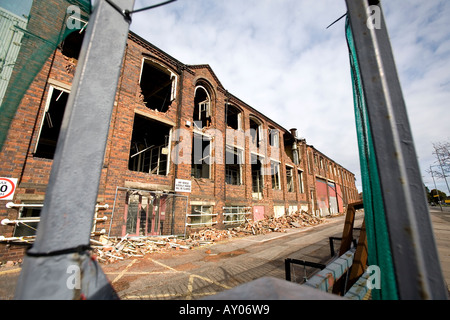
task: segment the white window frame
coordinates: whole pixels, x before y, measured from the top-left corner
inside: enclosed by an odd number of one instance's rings
[[[271,169],[271,173],[272,189],[275,190],[281,190],[281,177],[280,175],[281,163],[278,161],[271,159],[270,163]],[[272,164],[275,164],[278,169],[276,173],[274,174],[278,177],[274,179],[279,183],[276,183],[274,187],[273,179],[274,173],[274,169],[272,169]]]
[[[191,211],[191,214],[186,215],[189,217],[192,217],[200,218],[201,223],[187,223],[186,221],[186,226],[211,226],[218,223],[216,222],[218,221],[213,221],[213,217],[219,215],[213,213],[214,206],[210,205],[192,205]],[[207,218],[208,221],[204,222],[204,218]],[[193,212],[197,212],[196,213],[192,213]],[[192,222],[192,218],[191,219]]]
[[[270,146],[275,148],[279,148],[280,144],[279,142],[280,134],[278,129],[270,128],[269,129],[269,144]]]
[[[299,193],[304,193],[303,175],[303,171],[301,170],[297,170],[298,178],[299,189]]]
[[[244,149],[240,148],[236,146],[230,145],[226,145],[225,160],[225,176],[226,174],[227,166],[226,159],[227,159],[226,155],[227,149],[230,151],[227,151],[233,153],[237,156],[239,163],[237,163],[239,166],[239,184],[237,185],[243,185],[243,173],[244,153]]]
[[[35,146],[34,147],[34,152],[32,152],[36,154],[39,143],[44,122],[46,118],[46,115],[49,109],[53,92],[55,89],[70,94],[70,90],[57,86],[53,84],[50,84],[49,87],[46,101],[44,110],[40,124],[39,129],[38,135]]]
[[[171,101],[174,101],[176,98],[177,90],[178,76],[167,67],[160,63],[148,57],[143,57],[141,63],[141,65],[139,77],[139,84],[140,86],[142,77],[143,69],[146,60],[151,62],[154,66],[158,68],[164,72],[166,72],[169,74],[172,81],[171,96]]]
[[[287,192],[295,192],[295,187],[294,168],[291,166],[290,165],[286,165],[286,186]],[[289,190],[289,181],[288,177],[290,172],[291,186],[292,190]]]

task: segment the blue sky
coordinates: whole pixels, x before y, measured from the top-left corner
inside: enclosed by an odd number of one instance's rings
[[[300,135],[322,152],[356,174],[358,187],[362,192],[348,54],[344,34],[344,19],[327,29],[329,24],[346,12],[345,1],[329,0],[314,1],[310,0],[179,0],[166,6],[134,15],[131,30],[186,64],[209,64],[225,88],[287,129],[296,127]],[[450,13],[450,1],[390,0],[382,3],[412,129],[418,158],[424,182],[430,189],[434,188],[431,177],[425,170],[435,162],[431,143],[450,140],[449,110],[450,102],[450,29],[447,24]],[[135,8],[151,5],[158,2],[145,0],[136,0]],[[438,182],[438,189],[448,193],[444,180]]]
[[[28,15],[29,12],[32,4],[32,0],[0,0],[0,7],[4,8],[13,13],[20,16],[24,15]]]

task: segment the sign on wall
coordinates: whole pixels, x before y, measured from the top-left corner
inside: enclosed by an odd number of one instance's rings
[[[189,180],[175,179],[175,191],[178,192],[191,192],[191,181]]]

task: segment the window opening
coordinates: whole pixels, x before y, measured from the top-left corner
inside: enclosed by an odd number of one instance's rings
[[[298,170],[298,179],[299,189],[299,193],[304,193],[303,180],[303,172],[300,170]]]
[[[252,194],[253,198],[260,199],[262,198],[262,196],[264,181],[262,172],[263,166],[261,161],[257,155],[253,154],[251,154],[251,161],[252,183]]]
[[[73,59],[78,60],[81,49],[82,43],[84,38],[85,32],[81,32],[78,30],[71,32],[64,40],[61,45],[61,50],[62,54],[68,58],[72,58]]]
[[[200,129],[210,126],[211,122],[211,101],[208,93],[205,88],[199,86],[195,89],[194,108],[194,112],[193,116],[194,124]]]
[[[231,224],[244,223],[246,220],[246,215],[252,214],[251,207],[239,206],[232,206],[228,207],[223,207],[224,224]]]
[[[144,59],[140,81],[140,86],[144,104],[150,109],[162,112],[166,112],[175,98],[175,84],[176,76],[168,70],[166,70],[147,59]]]
[[[171,127],[155,120],[150,119],[140,115],[135,114],[129,159],[129,170],[133,171],[144,172],[157,175],[167,175],[169,170],[169,164],[168,160],[169,154],[169,142]]]
[[[261,124],[254,120],[255,119],[250,119],[250,130],[251,144],[257,148],[261,147],[260,146],[260,143],[262,139],[262,128]]]
[[[272,188],[275,189],[281,189],[280,180],[280,165],[278,162],[272,161],[271,162],[271,170],[272,184]]]
[[[294,192],[294,183],[293,168],[286,166],[286,170],[287,186],[287,191],[290,192]]]
[[[193,137],[192,160],[191,175],[195,178],[205,178],[209,179],[210,177],[211,150],[211,141],[209,137],[204,135],[194,133]]]
[[[213,206],[194,205],[193,207],[192,205],[192,210],[190,215],[188,215],[190,218],[190,223],[186,224],[189,226],[196,227],[200,227],[208,225],[212,225],[218,223],[213,218],[217,216],[217,214],[213,214]]]
[[[226,117],[227,125],[227,126],[235,130],[239,130],[242,129],[241,120],[242,122],[242,114],[240,110],[232,105],[227,105]]]
[[[270,146],[278,148],[279,146],[279,131],[276,129],[269,129],[269,140]]]
[[[237,148],[229,146],[226,146],[226,162],[225,166],[226,176],[226,183],[233,185],[242,185],[242,165],[243,151]]]
[[[15,227],[13,234],[14,237],[35,236],[36,234],[42,207],[23,206],[19,210],[18,220],[24,220],[24,222],[18,223]],[[32,220],[38,220],[35,222]]]
[[[63,90],[50,86],[49,91],[49,97],[47,101],[40,132],[39,137],[34,156],[49,159],[53,159],[59,135],[69,93]]]

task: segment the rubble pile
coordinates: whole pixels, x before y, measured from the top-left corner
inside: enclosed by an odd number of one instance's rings
[[[158,252],[160,253],[169,251],[174,249],[178,250],[183,249],[191,249],[192,245],[188,244],[188,240],[179,239],[175,236],[159,237],[112,237],[100,236],[99,241],[91,239],[91,246],[94,254],[99,262],[108,263],[132,257],[143,257],[147,254]]]
[[[293,228],[298,228],[316,225],[324,222],[325,218],[314,217],[303,211],[277,218],[272,217],[257,221],[252,221],[248,220],[239,226],[233,227],[226,230],[221,230],[211,227],[196,229],[183,239],[172,236],[144,237],[112,237],[100,236],[99,241],[91,239],[91,245],[94,254],[101,263],[109,263],[131,257],[143,257],[147,254],[168,252],[172,250],[189,250],[195,247],[211,244],[215,242],[243,236],[265,234],[272,232],[286,232],[286,229]]]
[[[324,222],[326,218],[321,218],[312,216],[303,210],[302,212],[296,212],[288,216],[284,216],[276,218],[272,217],[257,221],[249,221],[241,227],[233,228],[233,230],[240,232],[244,232],[248,234],[258,235],[259,234],[265,234],[271,232],[284,232],[290,228],[298,228],[310,226],[317,225]]]

